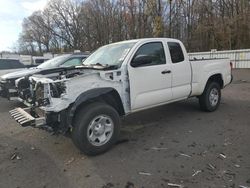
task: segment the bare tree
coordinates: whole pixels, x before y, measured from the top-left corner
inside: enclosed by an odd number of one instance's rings
[[[169,0],[165,1],[161,0],[50,0],[44,10],[36,12],[23,20],[23,30],[18,41],[20,49],[28,53],[34,53],[48,51],[56,52],[71,51],[75,49],[86,50],[93,50],[102,45],[117,41],[125,40],[134,38],[153,37],[173,37],[182,40],[187,46],[189,51],[198,51],[209,50],[213,48],[222,49],[250,48],[250,5],[249,0],[210,0],[206,1],[202,0]]]

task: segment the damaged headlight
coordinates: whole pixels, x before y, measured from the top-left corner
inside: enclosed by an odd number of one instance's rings
[[[59,98],[62,96],[60,95],[66,92],[66,87],[65,82],[53,82],[55,83],[50,83],[50,91],[51,97],[55,98]]]
[[[28,78],[27,77],[23,77],[21,78],[20,78],[16,80],[15,81],[15,85],[18,91],[18,94],[20,98],[28,102],[31,102],[32,93],[30,89],[30,82]]]
[[[49,104],[50,104],[49,95],[49,90],[48,86],[50,85],[46,84],[47,85],[40,83],[42,82],[37,82],[34,89],[33,94],[33,99],[36,105],[41,106],[45,106]]]
[[[61,80],[59,81],[54,81],[48,78],[44,78],[42,79],[34,77],[30,77],[32,78],[29,78],[30,82],[30,88],[32,99],[32,104],[36,106],[47,106],[51,104],[53,100],[52,98],[60,98],[62,94],[66,93],[66,89],[65,82]]]
[[[15,86],[19,89],[17,90],[29,89],[30,87],[30,82],[28,78],[29,77],[25,77],[15,80]]]

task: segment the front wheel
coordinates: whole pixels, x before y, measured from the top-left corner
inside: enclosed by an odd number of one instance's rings
[[[120,130],[120,119],[119,115],[115,109],[109,105],[102,103],[93,103],[86,106],[80,110],[77,114],[74,122],[74,126],[72,132],[72,139],[76,146],[84,153],[88,155],[97,155],[103,153],[111,148],[117,140],[119,136]]]
[[[207,84],[203,93],[199,98],[199,100],[200,108],[205,111],[211,112],[216,110],[219,107],[221,98],[221,89],[219,84],[215,82],[211,82]]]

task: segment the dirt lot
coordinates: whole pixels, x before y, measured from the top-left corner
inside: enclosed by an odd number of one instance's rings
[[[216,112],[210,113],[200,112],[197,99],[191,99],[131,115],[123,120],[123,129],[119,143],[110,151],[102,155],[94,157],[88,157],[80,153],[74,146],[70,138],[62,136],[55,136],[41,130],[19,127],[15,121],[11,119],[8,111],[21,104],[0,99],[0,188],[7,188],[70,188],[102,188],[120,187],[125,188],[142,187],[146,188],[171,187],[169,183],[177,184],[192,188],[203,188],[208,187],[212,188],[250,186],[250,70],[234,70],[234,83],[224,89],[222,93],[223,96],[221,106]]]

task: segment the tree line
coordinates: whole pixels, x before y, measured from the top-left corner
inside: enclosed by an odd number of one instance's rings
[[[206,51],[212,49],[219,49],[217,50],[229,49],[250,48],[250,0],[148,0],[49,0],[43,11],[37,11],[23,20],[22,29],[18,41],[18,52],[26,54],[41,54],[45,52],[51,52],[55,53],[66,52],[76,50],[87,51],[91,51],[103,45],[113,42],[137,38],[158,37],[168,37],[180,39],[186,46],[189,51]]]

